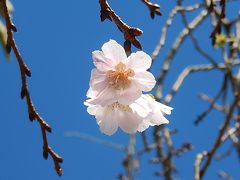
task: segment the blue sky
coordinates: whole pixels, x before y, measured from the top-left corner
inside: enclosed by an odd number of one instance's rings
[[[114,179],[117,173],[124,173],[121,162],[125,155],[123,151],[76,138],[65,137],[66,132],[76,132],[85,133],[100,139],[127,146],[129,136],[120,130],[114,135],[109,137],[100,132],[94,118],[87,113],[83,103],[86,97],[91,70],[93,66],[91,59],[91,52],[101,48],[102,44],[110,39],[114,39],[123,45],[123,36],[111,21],[100,22],[98,1],[79,1],[75,0],[65,1],[33,1],[27,0],[23,2],[12,0],[15,7],[13,18],[19,32],[14,34],[23,58],[32,72],[32,77],[27,81],[33,101],[38,111],[53,128],[53,133],[48,135],[50,145],[64,158],[63,169],[63,176],[58,178],[53,168],[53,163],[51,159],[45,161],[42,157],[42,141],[39,127],[36,122],[29,123],[25,101],[20,100],[20,89],[21,85],[19,70],[14,56],[12,54],[10,62],[4,60],[2,53],[0,53],[0,116],[1,123],[0,138],[1,142],[0,155],[0,180],[15,180],[22,179],[26,180],[59,179],[65,180],[84,179]],[[175,146],[180,147],[183,142],[188,141],[194,143],[194,150],[174,160],[180,172],[174,176],[180,179],[193,179],[193,166],[195,155],[205,149],[209,149],[216,137],[218,128],[224,117],[216,112],[211,113],[199,127],[194,127],[193,122],[203,109],[207,108],[207,104],[199,100],[196,95],[201,92],[214,96],[221,84],[222,77],[218,71],[204,74],[195,74],[186,79],[183,86],[171,105],[174,109],[173,114],[167,118],[170,120],[169,128],[178,129],[179,133],[173,136]],[[150,19],[148,9],[139,1],[118,0],[120,1],[109,1],[113,8],[127,24],[143,29],[144,33],[140,38],[144,51],[150,54],[157,43],[163,26],[169,12],[174,5],[175,0],[170,2],[164,1],[160,2],[163,16]],[[188,38],[176,56],[170,73],[166,79],[163,93],[167,93],[184,66],[208,62],[195,52]],[[213,162],[206,175],[206,179],[217,179],[217,170],[223,170],[230,173],[235,178],[239,177],[240,173],[232,167],[239,164],[235,151],[230,158],[224,160],[219,163]],[[166,47],[164,47],[152,68],[152,72],[157,76],[161,64],[176,36],[183,27],[180,16],[176,16],[173,27],[168,32]],[[141,156],[141,168],[135,174],[136,180],[157,179],[153,175],[155,171],[159,170],[159,165],[148,164],[148,159],[155,156],[154,152]],[[195,33],[197,37],[201,39],[201,45],[220,61],[220,53],[210,46],[209,34],[211,33],[209,18]],[[228,15],[237,17],[237,6],[238,2],[228,3]],[[138,134],[137,148],[141,148],[140,134]],[[150,138],[152,130],[148,129],[147,134]],[[192,0],[188,4],[193,4],[200,1]],[[191,20],[197,13],[193,13],[189,16]],[[230,147],[227,142],[225,147]],[[220,152],[225,150],[221,148]]]

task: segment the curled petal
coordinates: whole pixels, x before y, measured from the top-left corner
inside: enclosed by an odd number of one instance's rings
[[[97,105],[93,105],[89,103],[86,101],[85,100],[84,105],[88,106],[87,107],[87,112],[91,115],[96,115],[97,112],[99,107]]]

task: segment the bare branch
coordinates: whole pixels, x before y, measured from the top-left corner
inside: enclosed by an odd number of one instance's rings
[[[209,64],[207,65],[198,65],[186,67],[178,77],[173,86],[171,91],[165,96],[164,102],[169,103],[171,103],[170,102],[174,96],[178,91],[186,77],[192,73],[197,72],[207,71],[216,70],[226,70],[228,68],[227,65],[223,64],[219,64],[215,66],[216,65]],[[233,65],[231,66],[236,66],[240,65],[240,61],[235,61]]]
[[[207,155],[207,151],[203,151],[202,153],[198,153],[195,160],[194,167],[195,172],[194,173],[194,180],[201,180],[200,173],[200,165],[203,160]]]
[[[176,6],[170,13],[167,20],[165,25],[162,29],[161,36],[159,42],[152,53],[151,57],[154,61],[156,59],[161,49],[164,45],[166,40],[167,32],[168,29],[172,24],[174,18],[177,13],[183,11],[189,12],[200,8],[203,5],[201,4],[197,4],[195,5],[186,7],[180,6]]]
[[[27,85],[27,83],[26,76],[31,77],[31,73],[30,70],[24,62],[22,57],[17,47],[12,31],[16,32],[17,30],[16,26],[12,23],[7,7],[6,0],[0,0],[4,13],[5,21],[6,21],[7,33],[7,50],[9,54],[12,48],[16,57],[20,70],[22,83],[21,94],[21,99],[26,98],[26,100],[28,111],[30,121],[33,121],[35,118],[39,124],[41,128],[42,135],[43,141],[43,156],[46,160],[48,158],[48,154],[50,154],[54,162],[55,168],[56,171],[59,176],[61,176],[62,172],[60,165],[63,161],[63,159],[55,152],[52,149],[48,144],[47,136],[46,135],[46,131],[51,132],[52,130],[51,128],[38,113],[35,108],[32,101]]]
[[[174,56],[178,49],[185,39],[194,28],[195,30],[197,26],[200,25],[207,16],[208,15],[208,11],[206,10],[202,10],[200,14],[189,24],[188,28],[184,28],[178,36],[175,41],[172,47],[169,51],[166,58],[164,59],[162,68],[160,71],[159,75],[157,79],[157,91],[161,91],[162,87],[162,84],[165,77],[168,72]],[[160,99],[160,97],[155,97],[158,99]]]
[[[237,104],[239,100],[240,96],[240,94],[237,94],[232,104],[229,109],[229,113],[228,111],[225,121],[219,131],[219,133],[212,148],[211,149],[208,153],[206,158],[207,158],[205,162],[200,171],[200,178],[203,178],[204,175],[211,162],[213,157],[215,154],[215,153],[222,143],[222,138],[226,130],[229,125],[231,118],[232,120],[232,115]]]

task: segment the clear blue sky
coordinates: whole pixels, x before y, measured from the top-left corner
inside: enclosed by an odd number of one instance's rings
[[[0,180],[40,180],[45,179],[54,180],[60,179],[64,180],[87,179],[114,179],[117,173],[124,173],[121,162],[125,154],[121,151],[77,138],[69,138],[63,135],[70,131],[85,133],[89,134],[100,139],[124,145],[128,144],[128,135],[119,130],[116,134],[110,137],[101,134],[94,118],[88,114],[83,104],[88,87],[90,72],[93,67],[91,59],[91,51],[101,48],[102,44],[110,39],[114,39],[123,45],[123,36],[114,24],[108,21],[100,23],[98,1],[79,1],[75,0],[67,1],[20,1],[12,0],[15,7],[13,20],[19,30],[15,35],[18,46],[25,60],[32,72],[32,78],[28,79],[29,87],[33,101],[38,111],[53,128],[53,133],[48,135],[50,145],[64,158],[63,169],[63,176],[58,178],[53,168],[53,163],[51,159],[44,161],[42,155],[42,140],[39,125],[35,122],[29,123],[25,101],[20,100],[20,90],[21,84],[18,66],[13,55],[10,62],[5,61],[1,51],[0,56],[0,119],[1,123],[0,134],[1,145],[0,150]],[[199,100],[196,95],[201,92],[207,93],[212,96],[218,91],[222,77],[218,71],[206,74],[195,74],[187,79],[171,105],[174,109],[173,114],[167,118],[170,120],[169,128],[178,129],[179,133],[173,137],[174,142],[176,147],[180,147],[182,142],[187,141],[194,143],[194,150],[174,160],[180,172],[175,176],[184,180],[193,179],[193,165],[196,153],[208,148],[215,139],[219,125],[223,120],[223,116],[215,112],[211,113],[199,127],[194,127],[193,122],[197,115],[201,113],[203,109],[207,108],[207,104]],[[113,8],[128,24],[141,28],[145,33],[139,38],[142,43],[144,51],[150,54],[158,41],[161,29],[175,1],[161,1],[161,10],[164,16],[151,20],[147,8],[139,1],[117,0],[119,1],[109,1]],[[171,72],[166,80],[164,94],[168,91],[177,76],[186,65],[205,63],[209,63],[196,53],[188,39],[181,48],[174,61]],[[217,173],[220,169],[230,173],[235,179],[240,176],[238,158],[234,151],[231,157],[218,163],[213,162],[206,175],[206,179],[218,179]],[[169,32],[166,45],[152,68],[154,75],[157,75],[162,61],[166,55],[168,49],[176,36],[182,28],[181,18],[178,16]],[[159,169],[159,165],[148,164],[148,159],[155,156],[154,152],[144,155],[141,159],[141,168],[136,172],[135,176],[137,180],[156,179],[152,174]],[[201,44],[206,49],[216,58],[220,58],[220,53],[210,46],[210,25],[208,20],[195,32],[196,36],[202,39]],[[236,18],[238,1],[228,4],[228,13]],[[137,148],[141,148],[140,134],[138,134]],[[147,133],[150,138],[153,130],[149,129]],[[189,5],[200,1],[190,0]],[[197,13],[193,13],[190,16],[191,20]],[[223,147],[219,152],[224,151]]]

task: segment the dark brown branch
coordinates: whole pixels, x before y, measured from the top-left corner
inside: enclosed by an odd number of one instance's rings
[[[24,62],[22,57],[17,47],[12,31],[16,32],[17,30],[16,26],[12,23],[7,7],[6,2],[6,0],[0,0],[4,13],[6,23],[7,33],[7,49],[10,54],[10,52],[12,48],[15,55],[20,69],[22,85],[21,92],[21,99],[26,98],[26,100],[28,111],[30,121],[33,121],[35,118],[39,124],[41,128],[43,140],[43,155],[46,160],[48,156],[48,154],[50,154],[53,160],[55,165],[55,169],[59,176],[61,176],[62,172],[60,165],[63,161],[61,157],[51,149],[51,148],[48,144],[47,136],[46,135],[46,131],[51,132],[51,128],[38,113],[35,108],[32,102],[31,98],[27,85],[27,81],[26,76],[31,77],[31,73],[30,70]]]
[[[149,9],[151,18],[153,19],[155,16],[155,14],[161,16],[162,14],[159,9],[160,9],[160,6],[158,4],[154,4],[150,2],[148,1],[150,0],[141,0]]]
[[[126,52],[127,51],[129,51],[131,47],[131,44],[140,49],[142,49],[141,43],[140,43],[138,39],[136,39],[136,36],[139,36],[144,32],[138,28],[134,27],[132,27],[123,22],[119,16],[114,12],[106,0],[99,0],[99,3],[101,7],[100,15],[101,19],[101,21],[105,21],[103,20],[108,19],[111,21],[113,20],[116,25],[123,34],[125,39],[125,43],[124,43]]]
[[[230,106],[228,114],[227,113],[226,119],[219,131],[218,137],[217,138],[212,148],[207,154],[206,160],[200,171],[200,178],[204,178],[203,177],[213,158],[217,150],[220,146],[222,141],[222,137],[223,137],[226,130],[229,125],[231,118],[232,120],[232,115],[237,104],[239,100],[240,96],[238,93],[234,100],[231,106]]]

